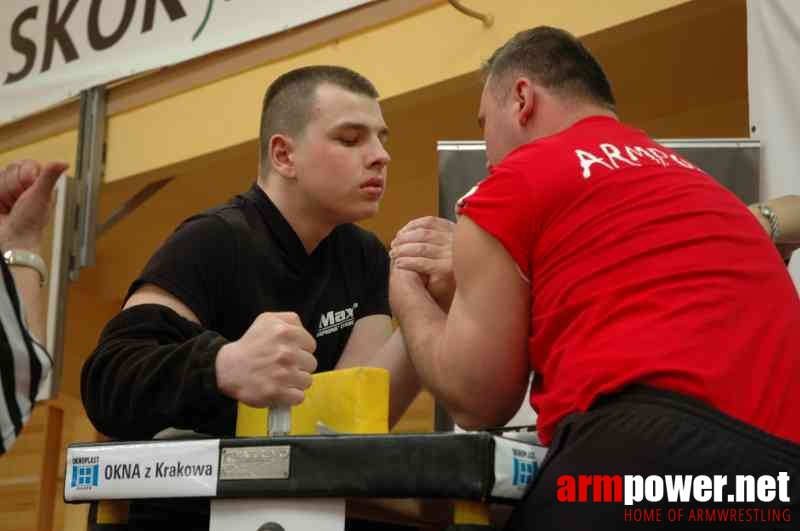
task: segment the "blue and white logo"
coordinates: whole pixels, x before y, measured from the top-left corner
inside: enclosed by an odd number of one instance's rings
[[[72,470],[70,488],[78,490],[87,490],[98,487],[100,474],[99,457],[80,457],[72,459]]]
[[[534,460],[520,458],[515,456],[513,459],[513,470],[512,485],[516,486],[529,484],[532,480],[537,470],[537,464]]]

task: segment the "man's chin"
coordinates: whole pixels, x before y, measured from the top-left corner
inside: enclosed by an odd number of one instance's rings
[[[347,217],[350,218],[343,223],[354,223],[367,220],[377,215],[379,211],[379,202],[375,201],[364,205],[359,205],[359,207],[354,209],[348,213]]]

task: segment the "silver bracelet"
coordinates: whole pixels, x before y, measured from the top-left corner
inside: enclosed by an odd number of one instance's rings
[[[769,234],[770,238],[775,243],[780,233],[778,218],[774,211],[768,206],[760,203],[757,207],[760,214],[767,220],[770,230]]]
[[[45,284],[48,276],[47,267],[44,261],[39,255],[29,251],[17,249],[11,249],[3,252],[3,258],[5,262],[9,267],[16,266],[27,267],[38,271],[41,287]]]

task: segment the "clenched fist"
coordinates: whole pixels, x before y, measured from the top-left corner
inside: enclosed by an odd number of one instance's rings
[[[13,249],[24,249],[37,252],[41,244],[42,233],[48,222],[53,189],[57,180],[67,168],[67,164],[59,162],[48,163],[43,166],[37,162],[29,160],[12,163],[0,170],[0,245],[4,250]]]
[[[261,313],[239,340],[223,346],[218,353],[216,361],[216,372],[218,388],[224,394],[253,407],[273,407],[281,405],[298,405],[304,400],[304,392],[312,383],[312,373],[317,369],[317,361],[313,354],[316,349],[316,341],[310,333],[305,330],[297,314],[289,312],[279,313]]]

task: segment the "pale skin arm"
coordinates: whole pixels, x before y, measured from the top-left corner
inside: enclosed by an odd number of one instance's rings
[[[420,391],[420,382],[407,350],[403,335],[399,329],[392,332],[392,323],[387,315],[365,317],[357,322],[337,369],[358,366],[369,366],[386,368],[391,376],[390,425],[394,425]],[[392,257],[407,257],[416,270],[424,272],[427,290],[433,293],[441,307],[448,308],[452,299],[454,288],[452,268],[452,223],[440,218],[427,217],[413,220],[401,229],[392,243]]]
[[[457,286],[449,314],[445,313],[428,293],[421,278],[416,272],[406,269],[402,258],[395,261],[390,284],[392,308],[398,317],[412,360],[424,387],[431,391],[444,405],[457,424],[467,429],[503,425],[514,415],[523,399],[530,373],[527,350],[527,341],[530,319],[530,303],[529,286],[521,277],[513,260],[500,243],[466,217],[462,217],[455,228],[454,267]]]
[[[390,317],[376,315],[361,319],[357,323],[337,368],[360,366],[382,367],[388,369],[391,376],[390,422],[393,426],[420,391],[420,381],[409,355],[403,335],[400,330],[393,331]],[[441,307],[449,308],[454,289],[452,258],[452,244],[453,222],[432,216],[413,220],[400,230],[392,243],[391,258],[404,257],[414,269],[425,275],[425,288],[431,292]]]
[[[393,331],[391,319],[386,315],[373,315],[359,319],[356,323],[341,358],[337,364],[336,369],[342,369],[352,367],[376,367],[388,369],[390,376],[390,410],[389,415],[390,427],[396,423],[419,392],[420,386],[416,373],[407,353],[403,337],[399,330]]]
[[[192,310],[179,299],[161,288],[152,284],[145,284],[134,292],[124,305],[123,310],[135,306],[145,304],[159,304],[168,307],[184,318],[197,324],[201,324],[199,320]]]
[[[42,235],[45,227],[48,223],[53,189],[58,179],[68,166],[61,162],[52,162],[42,165],[30,159],[10,164],[5,168],[0,169],[0,247],[4,250],[25,250],[41,255]],[[25,309],[27,323],[31,334],[42,344],[45,339],[45,310],[42,298],[44,289],[40,284],[39,274],[35,270],[24,267],[12,267],[11,271],[17,291]]]
[[[784,258],[788,258],[794,250],[800,247],[800,196],[796,195],[787,195],[758,203],[770,207],[776,215],[779,223],[779,235],[775,243]],[[759,213],[757,203],[749,207],[751,212],[753,213],[767,232],[771,230],[765,217]]]

